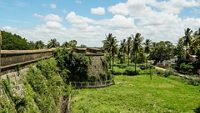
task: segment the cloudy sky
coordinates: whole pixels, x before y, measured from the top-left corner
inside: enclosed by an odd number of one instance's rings
[[[16,33],[32,41],[41,40],[47,43],[51,38],[56,38],[60,43],[74,39],[78,41],[79,44],[85,44],[89,46],[102,46],[102,41],[108,33],[112,33],[120,40],[138,32],[139,32],[143,35],[145,39],[148,38],[154,41],[167,40],[171,41],[175,43],[184,33],[184,29],[188,27],[196,31],[200,26],[200,0],[0,0],[0,29]]]

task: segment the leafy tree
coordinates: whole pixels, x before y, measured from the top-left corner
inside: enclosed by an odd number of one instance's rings
[[[136,73],[137,62],[138,54],[140,51],[142,47],[142,44],[141,46],[143,38],[140,33],[136,33],[135,37],[133,36],[132,35],[133,39],[133,45],[132,52],[135,56],[135,61],[134,59],[135,65],[135,71]]]
[[[58,40],[54,39],[56,38],[52,39],[51,39],[47,45],[48,48],[55,48],[60,46],[60,43],[56,41]]]
[[[31,42],[28,42],[30,47],[30,49],[35,49],[35,43],[33,41],[29,41]]]
[[[12,34],[8,32],[4,31],[2,31],[2,49],[5,50],[27,50],[32,49],[32,47],[28,41],[24,38],[23,38],[20,36],[16,34]]]
[[[35,44],[35,49],[43,49],[45,46],[44,42],[40,40],[41,41],[36,41]]]
[[[167,41],[161,41],[158,43],[154,43],[154,48],[152,49],[152,53],[151,51],[149,58],[150,56],[150,59],[154,60],[154,64],[158,63],[159,62],[163,62],[165,60],[169,60],[174,57],[174,46],[171,42]]]
[[[68,51],[69,50],[65,48],[63,49],[57,49],[54,56],[55,56],[56,59],[58,63],[58,68],[59,66],[61,70],[69,69],[68,70],[70,71],[68,79],[70,81],[84,81],[88,80],[88,74],[87,76],[88,66],[90,62],[88,57],[87,57],[83,54],[79,54]],[[65,72],[66,74],[66,71]]]

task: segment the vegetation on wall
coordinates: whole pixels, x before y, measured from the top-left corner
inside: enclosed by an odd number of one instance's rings
[[[5,93],[6,92],[4,96],[8,98],[9,99],[1,99],[0,102],[0,106],[4,109],[1,109],[2,113],[3,111],[11,113],[17,112],[21,113],[25,112],[30,113],[56,113],[61,112],[61,101],[63,97],[67,97],[69,93],[69,87],[64,81],[65,78],[62,78],[59,73],[60,73],[56,60],[52,58],[47,60],[41,61],[37,63],[36,67],[30,67],[27,73],[24,78],[23,82],[24,90],[24,95],[19,97],[11,90],[12,86],[9,82],[4,82],[3,80],[4,88],[3,87]],[[8,81],[10,80],[5,80]]]

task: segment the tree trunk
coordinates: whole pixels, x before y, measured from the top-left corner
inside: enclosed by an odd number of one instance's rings
[[[147,64],[148,60],[146,55],[146,61],[145,59],[146,64],[146,68],[147,68]]]
[[[125,59],[125,53],[123,53],[123,62],[124,64],[126,60]]]
[[[151,65],[150,68],[150,78],[152,81],[152,74]]]
[[[112,58],[110,56],[110,70],[112,67]]]
[[[128,67],[129,65],[129,51],[128,53]]]
[[[112,55],[112,69],[113,71],[114,59],[114,55]]]
[[[137,66],[136,63],[137,65],[137,53],[135,53],[135,74],[136,72],[137,68],[136,70]]]

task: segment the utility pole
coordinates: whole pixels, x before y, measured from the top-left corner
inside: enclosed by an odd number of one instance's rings
[[[1,29],[0,32],[0,77],[1,75],[1,55],[2,43],[2,38]]]

